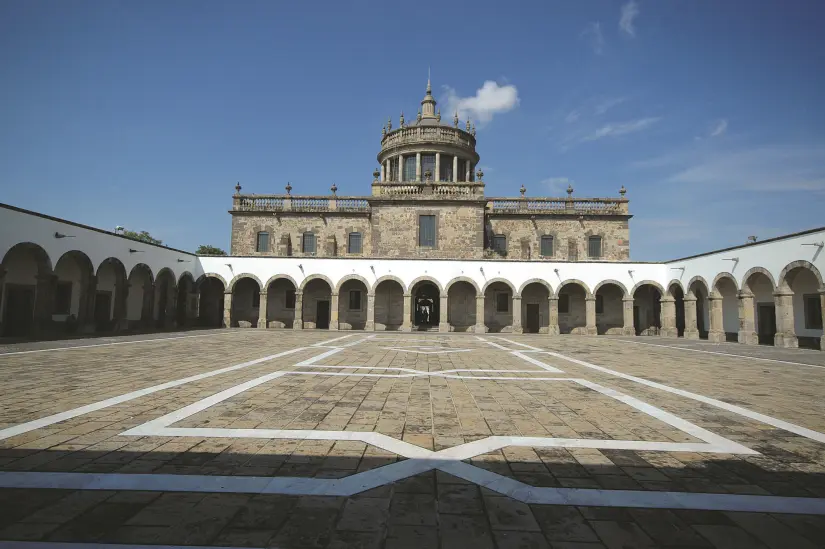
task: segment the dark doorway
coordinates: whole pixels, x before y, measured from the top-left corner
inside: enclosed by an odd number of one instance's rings
[[[316,302],[316,329],[329,329],[330,317],[330,301],[325,300],[321,301],[320,300]]]
[[[111,305],[111,292],[107,291],[98,291],[95,296],[94,309],[94,318],[96,330],[101,331],[105,331],[109,329]]]
[[[421,285],[415,294],[413,303],[414,311],[414,326],[419,329],[424,330],[438,326],[440,315],[439,306],[440,302],[439,295],[439,290],[432,284],[426,283]]]
[[[540,321],[539,304],[527,303],[525,313],[526,315],[524,329],[525,333],[539,333]]]
[[[3,335],[18,337],[28,335],[31,330],[34,316],[35,292],[34,286],[26,285],[6,284],[5,307],[3,322]]]
[[[773,345],[776,332],[776,322],[775,305],[771,304],[758,304],[758,344]]]

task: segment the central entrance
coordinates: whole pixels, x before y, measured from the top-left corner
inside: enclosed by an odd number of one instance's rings
[[[413,328],[419,330],[426,330],[438,327],[440,316],[440,312],[439,308],[440,302],[439,298],[440,294],[439,289],[433,284],[429,282],[422,282],[415,286],[413,294]]]

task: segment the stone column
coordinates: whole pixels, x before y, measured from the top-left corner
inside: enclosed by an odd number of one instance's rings
[[[448,320],[448,296],[445,294],[440,296],[439,317],[439,332],[450,332],[450,326]]]
[[[440,152],[436,152],[435,157],[435,174],[433,174],[433,181],[436,182],[440,181]]]
[[[375,293],[368,293],[367,298],[368,298],[367,305],[367,318],[365,326],[365,331],[375,331]]]
[[[416,154],[416,182],[421,182],[422,178],[421,161],[421,153],[419,152],[417,153]]]
[[[385,177],[385,169],[386,161],[380,165],[380,168],[379,181],[383,182],[386,180]]]
[[[696,305],[697,299],[691,290],[684,296],[685,326],[684,335],[685,339],[699,339],[699,332],[697,326],[697,310]]]
[[[549,296],[549,314],[548,331],[548,335],[558,335],[560,332],[558,321],[559,316],[558,307],[558,296]]]
[[[52,322],[52,315],[54,308],[54,299],[56,286],[58,278],[52,274],[37,275],[36,290],[34,309],[34,322],[32,327],[35,336],[45,336],[50,330]]]
[[[751,292],[740,291],[738,295],[738,315],[739,321],[738,342],[742,344],[758,345],[758,335],[755,330],[754,307],[754,296]]]
[[[512,301],[513,304],[512,309],[512,313],[513,317],[512,324],[513,333],[517,333],[518,334],[523,333],[522,318],[522,296],[513,296]]]
[[[798,342],[794,329],[793,292],[787,289],[778,288],[774,293],[776,324],[777,331],[774,340],[775,347],[798,348]]]
[[[676,311],[675,300],[672,296],[664,295],[660,299],[660,320],[661,328],[660,335],[664,337],[678,337],[678,330],[676,326]]]
[[[715,343],[721,343],[726,341],[726,334],[724,330],[723,313],[723,296],[712,294],[708,296],[709,304],[709,308],[710,326],[708,334],[708,341]]]
[[[465,180],[466,182],[470,182],[472,178],[472,162],[468,159],[465,163]]]
[[[141,320],[140,325],[144,328],[154,327],[154,305],[155,283],[147,282],[143,287],[143,300],[141,314]]]
[[[484,295],[476,295],[476,324],[474,330],[475,333],[486,333],[486,328],[484,320],[484,313],[485,299]]]
[[[596,300],[595,296],[588,296],[585,298],[586,312],[586,331],[587,335],[597,335],[596,318],[596,309],[595,304]]]
[[[293,329],[298,330],[303,329],[303,323],[302,319],[303,311],[303,290],[296,290],[295,295],[294,317],[293,324]]]
[[[636,334],[634,322],[634,298],[631,296],[626,296],[622,298],[623,310],[623,324],[622,335],[631,336],[635,336]]]
[[[339,295],[336,291],[331,294],[330,311],[330,318],[329,331],[337,331],[339,328]]]
[[[231,326],[232,295],[232,291],[226,291],[224,294],[224,300],[223,319],[222,328],[230,328]]]
[[[267,291],[261,291],[259,294],[259,312],[257,326],[259,328],[267,328],[267,299],[268,294]]]
[[[410,332],[412,329],[411,319],[412,303],[412,294],[403,294],[403,316],[401,328],[401,332]]]
[[[458,182],[458,158],[457,156],[453,156],[453,182]]]
[[[398,157],[399,166],[398,175],[398,182],[404,181],[404,174],[403,170],[404,166],[404,156],[399,154]]]

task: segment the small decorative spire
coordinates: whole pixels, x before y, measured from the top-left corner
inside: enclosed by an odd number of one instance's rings
[[[482,182],[483,180],[484,172],[480,169],[478,169],[475,175],[476,175],[476,179],[478,182]]]
[[[285,188],[286,191],[288,196],[292,195],[291,194],[292,187],[290,182],[289,181]]]
[[[239,182],[238,181],[235,187],[236,193],[234,194],[239,195],[242,188]]]
[[[526,187],[522,184],[519,191],[521,195],[522,199],[523,198],[525,197],[526,189],[527,191]]]
[[[400,127],[403,128],[405,124],[404,114],[402,110],[400,118]]]
[[[622,198],[624,198],[627,191],[623,184],[619,191],[619,195],[620,194]]]
[[[465,127],[467,132],[470,132],[471,130],[471,123],[469,118],[468,116]]]
[[[421,111],[420,107],[417,114],[417,122],[420,122],[422,117]]]
[[[440,123],[441,119],[440,107],[437,112],[436,120]]]
[[[382,126],[382,137],[386,136],[387,130],[386,126]]]
[[[387,130],[388,132],[392,130],[392,124],[391,117],[388,118],[387,126]]]
[[[472,126],[471,134],[475,137],[476,135],[476,128],[474,123]]]
[[[571,183],[570,185],[569,183],[567,190],[568,197],[571,198],[574,190]]]
[[[458,128],[459,122],[459,117],[457,111],[456,111],[454,116],[453,123],[454,127],[457,128]]]
[[[330,188],[330,189],[332,192],[333,196],[336,196],[337,190],[337,186],[334,182]]]

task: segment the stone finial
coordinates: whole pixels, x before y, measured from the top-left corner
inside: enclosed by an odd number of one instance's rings
[[[453,120],[453,124],[455,128],[458,128],[459,122],[459,117],[457,112],[456,110]]]
[[[292,188],[291,183],[288,182],[288,183],[285,188],[286,191],[288,196],[290,196]]]
[[[469,118],[468,116],[465,127],[466,131],[469,132],[471,131],[471,123]]]
[[[417,122],[420,122],[422,117],[421,111],[420,107],[417,113]]]
[[[387,127],[386,125],[387,129],[388,132],[392,130],[392,124],[391,117],[388,118]]]
[[[428,168],[424,173],[424,177],[426,182],[428,183],[431,181],[432,175],[431,171]]]
[[[627,191],[623,184],[619,190],[619,194],[620,194],[622,198],[624,198]]]
[[[405,123],[404,114],[402,110],[400,117],[400,127],[404,128]]]
[[[387,130],[386,126],[383,126],[382,129],[382,137],[386,136]]]
[[[379,176],[380,178],[380,170],[377,168],[376,168],[373,173],[374,181],[376,181],[377,183]]]
[[[472,126],[471,134],[475,137],[476,135],[476,128],[474,123]]]
[[[336,184],[334,182],[330,188],[330,189],[334,197],[336,194],[338,189]]]
[[[484,172],[480,169],[478,169],[476,173],[476,179],[478,182],[482,182],[484,174]]]
[[[568,197],[571,198],[574,190],[571,183],[570,185],[569,183],[567,190]]]
[[[441,119],[440,107],[437,112],[436,118],[439,123],[440,123]]]
[[[236,195],[239,195],[242,188],[239,182],[238,181],[235,187]]]
[[[521,195],[522,199],[523,198],[525,197],[526,189],[527,191],[526,187],[522,184],[519,191]]]

